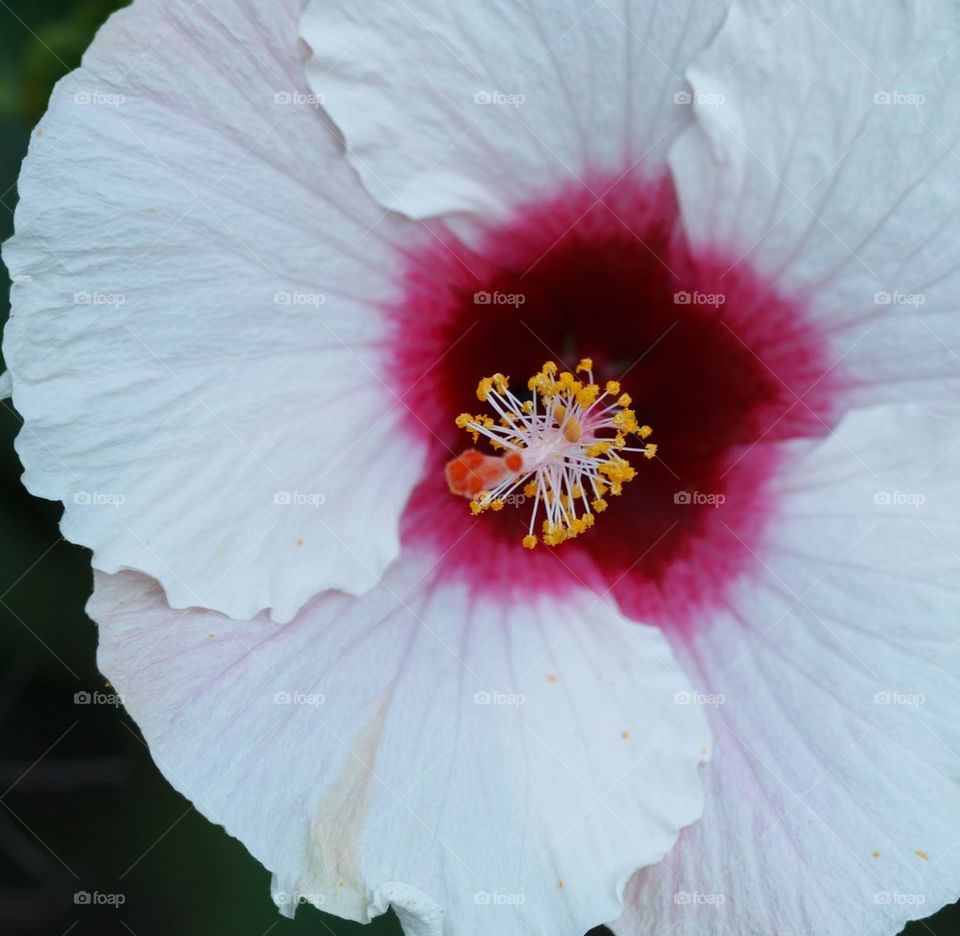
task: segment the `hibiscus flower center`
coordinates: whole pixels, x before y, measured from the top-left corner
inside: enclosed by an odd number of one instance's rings
[[[734,583],[762,561],[764,536],[778,507],[771,488],[786,440],[824,436],[835,422],[841,379],[801,296],[788,296],[721,246],[695,251],[684,234],[672,182],[626,178],[577,184],[540,203],[519,207],[513,220],[466,241],[438,225],[430,249],[410,256],[403,299],[391,311],[397,324],[391,371],[395,390],[410,413],[410,430],[429,440],[431,467],[410,502],[403,524],[403,541],[435,550],[438,574],[462,576],[474,585],[506,594],[586,585],[614,595],[626,614],[665,625],[687,626],[726,600]],[[639,433],[623,446],[642,450],[619,480],[623,492],[594,530],[557,550],[523,550],[534,534],[555,546],[592,526],[603,489],[589,487],[601,467],[593,464],[578,481],[562,467],[589,401],[576,395],[594,383],[608,396],[594,413],[633,406],[641,423],[656,428],[656,459]],[[533,401],[536,380],[558,381],[564,369],[581,388],[553,400],[549,421],[543,400]],[[557,373],[541,370],[527,391],[509,401],[498,383],[504,373],[521,381],[547,358],[560,362]],[[528,443],[565,440],[548,459],[519,451],[520,462],[507,465],[509,437]],[[475,415],[479,378],[496,374],[479,389],[503,411]],[[631,434],[589,426],[590,444]],[[464,451],[463,428],[478,435],[475,455]],[[475,517],[451,491],[473,498]],[[616,407],[621,392],[616,382],[629,387],[631,399]],[[531,514],[539,495],[540,528],[531,526]],[[522,439],[501,422],[510,413]],[[542,477],[523,477],[524,468],[543,468]]]
[[[448,463],[445,474],[452,493],[470,498],[473,514],[504,509],[510,499],[532,500],[533,510],[523,545],[530,550],[537,545],[536,522],[541,505],[545,516],[542,528],[543,543],[552,547],[574,538],[593,526],[595,515],[607,509],[606,495],[620,496],[624,485],[637,475],[622,453],[641,452],[649,459],[657,453],[654,442],[639,447],[627,445],[631,435],[645,440],[653,430],[637,423],[628,394],[622,394],[619,382],[609,380],[604,388],[593,382],[592,359],[586,358],[577,365],[577,372],[586,374],[586,384],[569,371],[558,372],[557,363],[550,361],[527,384],[531,399],[521,400],[509,389],[509,378],[499,373],[479,381],[477,399],[488,403],[498,416],[461,414],[456,423],[472,434],[475,443],[483,435],[493,449],[506,454],[491,457],[472,448]]]

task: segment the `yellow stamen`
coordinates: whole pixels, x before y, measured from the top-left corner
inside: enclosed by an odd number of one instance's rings
[[[477,397],[496,411],[496,417],[464,413],[456,418],[456,425],[470,433],[476,442],[482,434],[499,457],[469,451],[448,466],[447,478],[452,492],[469,497],[471,514],[502,511],[507,504],[532,499],[534,503],[528,532],[522,539],[523,548],[532,549],[540,542],[553,547],[580,536],[595,525],[596,516],[608,509],[606,495],[621,495],[624,485],[636,478],[637,472],[623,456],[634,451],[649,459],[656,455],[656,444],[630,448],[628,436],[646,439],[653,430],[638,423],[630,394],[622,393],[619,382],[593,383],[593,360],[584,357],[573,371],[560,371],[556,363],[549,361],[526,383],[534,398],[522,402],[510,391],[508,376],[498,373],[478,381]],[[542,531],[539,537],[534,531],[538,513]],[[482,484],[485,490],[472,494]],[[576,374],[587,374],[584,382]]]

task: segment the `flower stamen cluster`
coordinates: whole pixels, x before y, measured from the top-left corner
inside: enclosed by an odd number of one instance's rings
[[[561,370],[550,360],[527,383],[531,398],[522,400],[509,389],[509,377],[498,373],[479,381],[477,399],[488,404],[496,415],[461,413],[455,424],[470,433],[475,443],[483,436],[498,455],[486,455],[472,448],[447,464],[446,475],[451,492],[471,498],[471,511],[476,515],[489,510],[498,511],[519,492],[534,502],[528,531],[521,543],[532,550],[540,540],[547,546],[557,546],[593,528],[596,516],[608,508],[607,496],[620,496],[624,485],[635,478],[636,471],[623,455],[634,452],[653,459],[657,445],[644,442],[653,430],[638,423],[629,394],[622,393],[618,381],[609,381],[602,387],[594,381],[591,359],[587,358],[579,362],[575,373]],[[643,445],[629,445],[632,436],[642,441]],[[542,509],[543,517],[538,535],[536,525]]]

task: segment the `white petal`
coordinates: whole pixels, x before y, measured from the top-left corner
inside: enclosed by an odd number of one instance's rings
[[[64,535],[95,550],[94,565],[103,570],[140,569],[160,579],[173,606],[204,605],[244,618],[270,607],[278,619],[289,619],[310,596],[329,586],[358,592],[373,585],[398,551],[398,517],[421,470],[421,444],[398,432],[401,408],[376,374],[387,327],[377,306],[395,296],[400,259],[398,218],[386,217],[357,182],[321,112],[307,102],[297,35],[300,2],[144,2],[111,18],[76,71],[61,83],[34,138],[21,177],[15,236],[3,252],[15,283],[4,348],[25,426],[17,442],[31,492],[65,502]]]
[[[632,0],[598,0],[590,5],[571,0],[536,0],[520,5],[504,0],[433,2],[314,0],[303,17],[303,35],[313,51],[307,78],[345,135],[350,157],[370,191],[385,205],[415,217],[463,211],[486,215],[503,211],[543,190],[555,195],[557,186],[595,173],[625,173],[637,162],[650,172],[661,169],[668,145],[691,118],[683,70],[716,30],[728,4],[719,0],[655,0],[640,5]]]
[[[956,351],[960,330],[960,149],[956,146],[959,117],[960,13],[952,2],[905,2],[878,8],[845,0],[737,0],[718,38],[688,71],[696,95],[698,124],[683,135],[670,155],[687,231],[700,248],[721,247],[734,264],[749,264],[810,301],[812,314],[830,335],[838,365],[835,375],[859,402],[937,397],[960,373]]]
[[[629,910],[614,929],[621,936],[692,936],[710,931],[750,936],[841,936],[852,933],[896,934],[908,920],[927,916],[957,897],[960,874],[960,726],[955,713],[960,683],[960,493],[956,484],[960,463],[956,416],[900,405],[858,411],[821,447],[797,462],[781,481],[782,517],[762,557],[764,567],[757,580],[744,584],[729,613],[676,650],[706,692],[725,699],[714,711],[715,751],[703,820],[685,833],[662,865],[639,874],[631,884]]]
[[[698,767],[709,745],[706,721],[697,709],[674,702],[686,686],[660,631],[628,622],[587,590],[562,601],[548,596],[529,604],[492,602],[454,582],[434,582],[427,560],[404,555],[376,589],[357,599],[330,593],[315,599],[287,626],[262,617],[240,623],[205,610],[171,611],[148,578],[131,573],[99,577],[89,613],[100,623],[100,667],[123,697],[166,777],[212,820],[222,824],[274,873],[274,899],[288,912],[302,898],[348,919],[366,920],[394,904],[411,936],[456,936],[473,933],[577,935],[620,913],[622,889],[632,869],[660,860],[681,827],[697,818],[703,802]]]

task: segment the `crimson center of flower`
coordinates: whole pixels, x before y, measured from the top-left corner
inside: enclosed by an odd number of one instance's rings
[[[472,512],[499,511],[519,489],[533,504],[529,525],[522,542],[530,550],[538,544],[536,526],[541,505],[543,510],[542,539],[547,546],[556,546],[585,532],[607,507],[606,496],[621,496],[624,484],[635,479],[636,473],[622,453],[640,452],[648,459],[656,454],[656,444],[628,445],[631,436],[644,441],[653,429],[638,423],[629,398],[617,381],[607,381],[603,388],[593,381],[592,360],[586,357],[576,366],[576,374],[585,374],[586,384],[570,371],[559,371],[557,364],[550,360],[526,384],[532,398],[521,401],[509,388],[509,377],[499,373],[481,380],[476,391],[479,401],[488,403],[498,416],[464,413],[457,418],[456,424],[470,433],[476,443],[482,435],[500,455],[486,455],[473,448],[447,463],[445,474],[452,493],[470,498]]]
[[[787,292],[722,245],[694,248],[686,237],[672,182],[630,175],[613,181],[599,177],[561,189],[552,197],[517,208],[515,218],[467,241],[438,224],[425,244],[409,248],[404,295],[389,310],[397,325],[389,376],[407,411],[409,431],[426,442],[430,454],[425,477],[411,498],[400,530],[406,547],[432,550],[438,575],[458,577],[471,587],[504,600],[585,587],[613,596],[626,615],[668,627],[687,628],[727,608],[737,582],[760,567],[779,507],[775,484],[788,442],[827,435],[842,408],[843,376],[832,360],[827,336],[808,311],[808,297]],[[508,451],[488,447],[513,436],[501,420],[530,403],[521,383],[549,357],[583,385],[606,389],[608,381],[622,382],[641,423],[655,428],[656,457],[646,461],[646,439],[634,435],[628,443],[644,453],[617,453],[637,475],[600,519],[589,477],[574,479],[568,456],[577,464],[579,441],[571,442],[568,433],[589,435],[594,427],[557,411],[576,396],[557,401],[547,422],[542,398],[511,468]],[[490,377],[486,402],[501,406],[477,415],[477,378],[499,372],[520,382],[512,405]],[[522,550],[530,535],[563,548]],[[483,517],[473,517],[451,490],[474,500]],[[464,453],[464,430],[478,433],[474,454]],[[590,373],[577,372],[577,360],[590,357]],[[598,433],[616,441],[616,430]],[[524,468],[542,472],[522,478]]]

